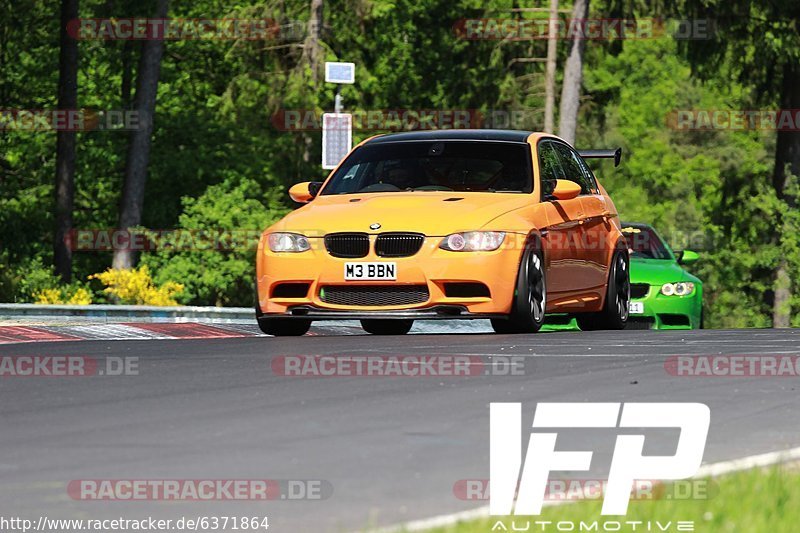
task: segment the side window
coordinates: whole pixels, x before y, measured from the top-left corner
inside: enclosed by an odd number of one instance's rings
[[[595,194],[599,193],[599,189],[596,178],[586,163],[578,154],[577,159],[589,184],[592,193]]]
[[[594,185],[587,175],[584,171],[583,161],[580,158],[574,151],[566,145],[561,143],[553,143],[560,157],[559,158],[565,173],[565,179],[572,181],[581,186],[581,194],[590,194],[594,193],[595,189]]]
[[[556,179],[564,179],[564,172],[559,161],[558,155],[552,143],[548,141],[541,141],[538,145],[538,152],[540,176],[542,187],[542,195],[544,199],[551,194],[555,187]]]

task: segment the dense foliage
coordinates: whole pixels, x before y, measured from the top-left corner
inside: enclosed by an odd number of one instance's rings
[[[719,52],[713,70],[706,66],[702,78],[694,76],[695,58],[667,34],[659,38],[587,42],[583,99],[576,145],[587,147],[623,146],[625,158],[619,169],[603,162],[597,171],[626,221],[651,222],[677,247],[703,252],[695,272],[706,282],[705,325],[715,327],[770,326],[774,268],[780,259],[787,260],[793,280],[800,279],[800,249],[797,213],[789,207],[799,194],[796,179],[782,198],[771,187],[775,154],[775,131],[683,131],[669,127],[668,114],[677,109],[732,109],[775,108],[780,103],[760,86],[748,86],[738,55],[757,52],[745,43]],[[313,80],[302,46],[310,4],[296,0],[203,0],[170,4],[171,18],[264,18],[279,21],[285,33],[268,40],[168,40],[162,66],[142,226],[152,230],[260,230],[293,207],[284,192],[291,183],[325,176],[320,167],[320,135],[318,131],[288,132],[276,128],[274,118],[281,110],[331,110],[334,86]],[[322,43],[325,60],[355,61],[357,84],[342,89],[346,110],[413,109],[516,111],[515,129],[542,129],[544,65],[517,59],[545,56],[546,41],[465,40],[454,29],[460,19],[475,17],[519,17],[516,1],[343,0],[326,2]],[[54,132],[0,130],[0,301],[37,301],[46,289],[57,289],[64,300],[88,290],[104,296],[93,275],[108,269],[111,252],[75,252],[73,285],[61,288],[52,274]],[[0,0],[0,109],[55,109],[58,50],[58,6],[54,2]],[[142,252],[141,257],[157,284],[180,283],[184,290],[167,296],[186,304],[251,305],[254,247],[240,246],[233,249]],[[112,229],[116,223],[127,143],[125,131],[87,131],[78,134],[75,228]],[[130,86],[141,42],[86,39],[80,42],[79,104],[90,109],[124,109],[131,104]],[[81,17],[148,17],[155,2],[81,0]],[[602,18],[619,12],[618,2],[592,2],[592,16]],[[650,17],[665,14],[633,9],[629,16]],[[569,43],[559,43],[559,66],[566,58]],[[378,132],[358,130],[356,141]]]

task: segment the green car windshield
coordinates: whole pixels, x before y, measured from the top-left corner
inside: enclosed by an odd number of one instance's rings
[[[321,193],[327,195],[366,193],[387,193],[403,191],[450,191],[469,192],[530,193],[533,187],[529,146],[525,143],[452,141],[407,142],[368,144],[352,152],[339,168]]]
[[[631,257],[636,258],[664,260],[674,260],[666,245],[654,229],[646,226],[623,226],[622,230],[626,238],[631,255]]]

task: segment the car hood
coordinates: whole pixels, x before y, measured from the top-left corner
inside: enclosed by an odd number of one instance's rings
[[[308,204],[289,214],[268,231],[290,231],[315,236],[336,232],[380,232],[403,231],[417,232],[432,236],[443,236],[454,232],[480,229],[492,220],[506,213],[531,204],[530,194],[509,193],[413,192],[409,193],[384,193],[320,196]],[[379,229],[371,230],[370,225],[381,224]]]
[[[630,266],[630,277],[631,283],[645,283],[653,285],[657,285],[682,281],[691,281],[696,283],[700,280],[693,276],[680,267],[676,261],[672,260],[642,259],[640,258],[632,258]]]

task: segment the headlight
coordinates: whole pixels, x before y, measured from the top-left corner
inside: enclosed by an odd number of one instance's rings
[[[683,296],[691,294],[694,290],[694,283],[690,282],[678,282],[676,283],[670,283],[664,284],[661,288],[661,293],[666,296]]]
[[[269,249],[273,252],[303,252],[310,249],[310,244],[308,238],[300,234],[288,233],[273,233],[268,236],[268,241]]]
[[[476,231],[474,232],[468,232],[451,234],[444,238],[439,247],[446,250],[453,251],[490,251],[497,250],[502,244],[505,238],[506,232],[488,232]]]

